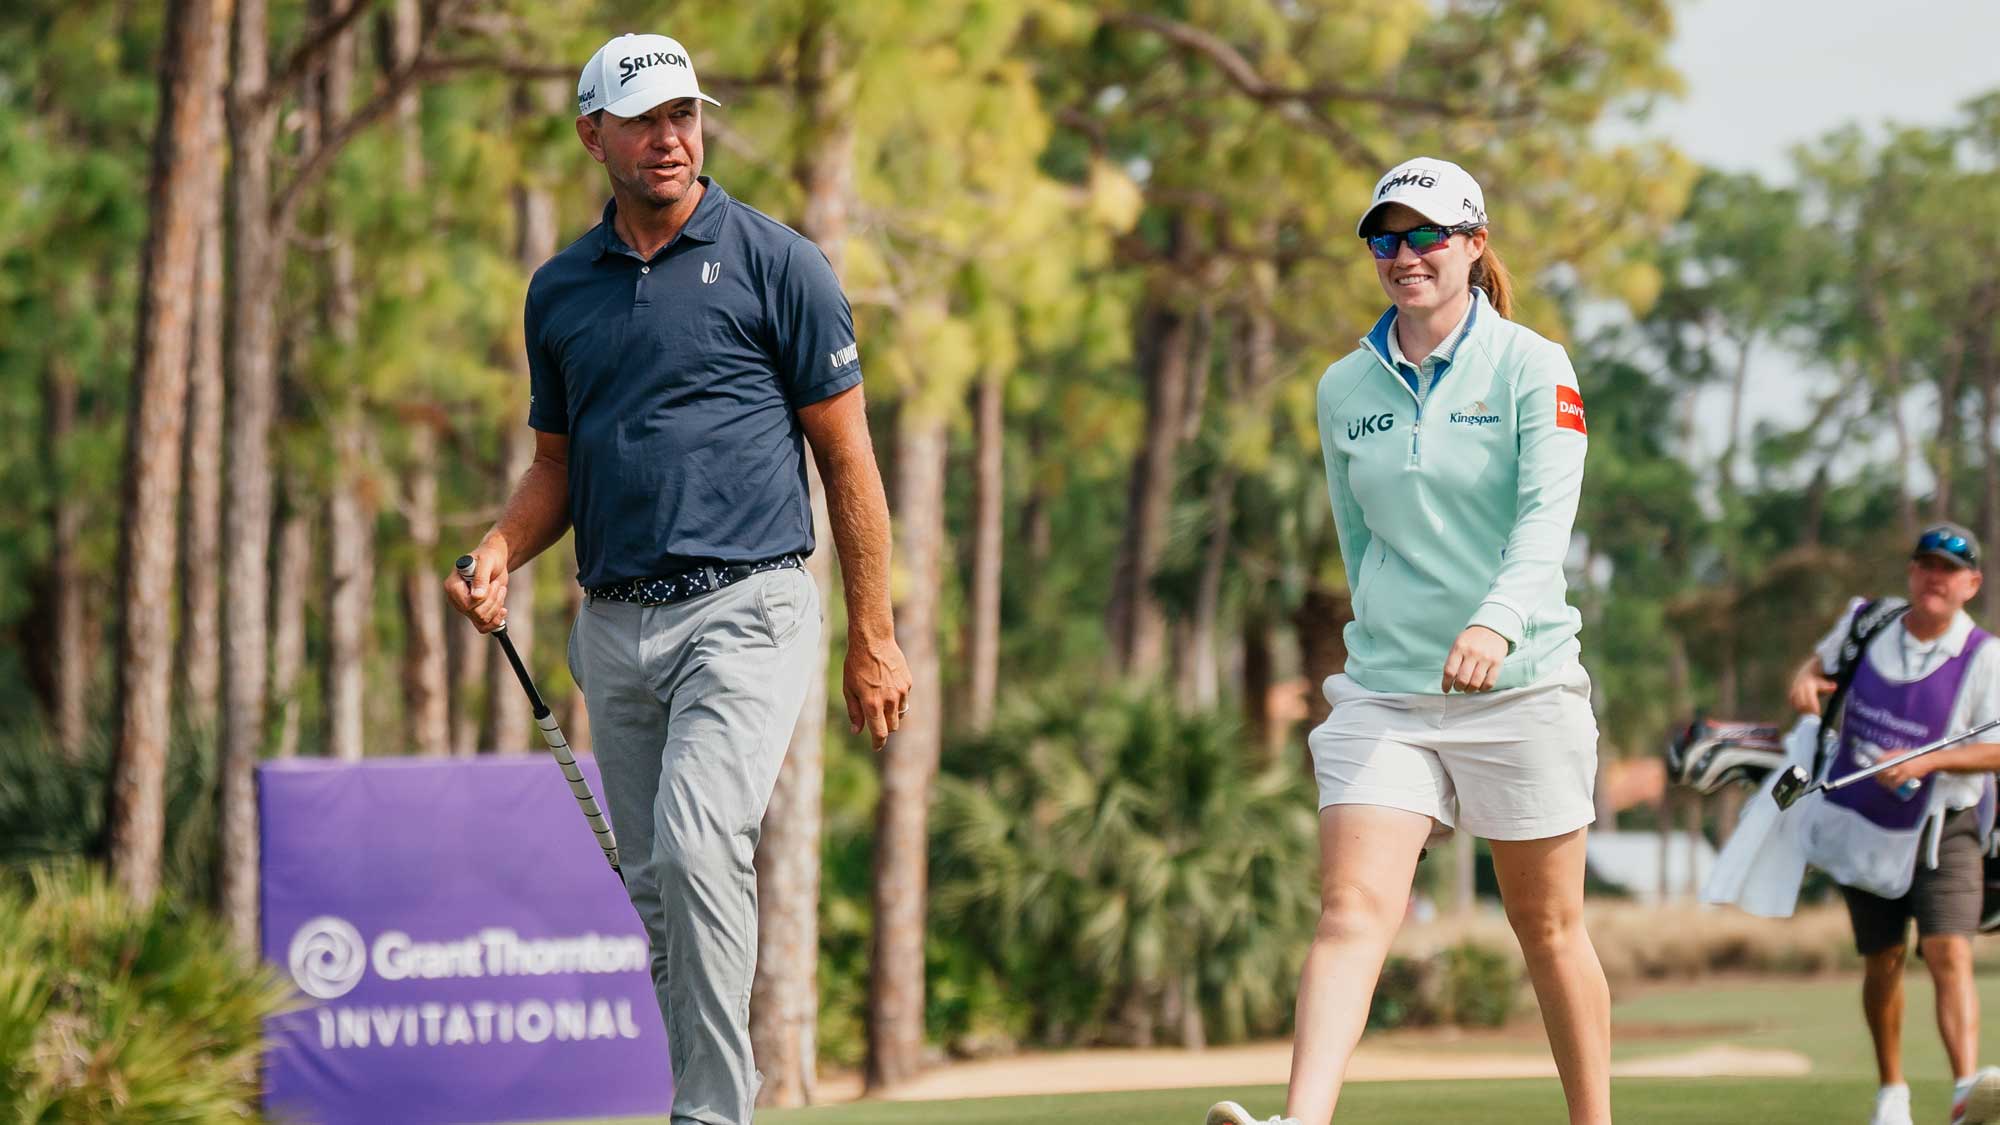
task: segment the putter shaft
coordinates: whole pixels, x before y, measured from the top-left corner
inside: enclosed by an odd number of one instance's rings
[[[497,641],[530,702],[534,720],[545,741],[562,770],[572,792],[612,870],[622,876],[616,838],[551,709],[546,705],[502,623],[492,634]],[[455,570],[469,584],[476,566],[472,557],[468,555],[458,558]]]

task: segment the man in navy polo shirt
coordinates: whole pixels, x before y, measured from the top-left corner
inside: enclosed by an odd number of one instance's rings
[[[815,586],[800,564],[815,547],[804,457],[808,441],[825,483],[850,623],[844,685],[851,726],[881,746],[907,710],[911,679],[893,635],[888,587],[889,511],[866,425],[852,315],[825,256],[810,242],[702,177],[702,94],[685,48],[662,35],[613,38],[585,66],[578,87],[577,134],[608,175],[612,195],[600,224],[536,271],[525,304],[536,458],[476,551],[473,579],[446,581],[451,601],[485,632],[504,624],[508,574],[575,527],[579,582],[589,595],[570,635],[570,666],[585,694],[610,817],[625,846],[624,885],[650,936],[653,977],[669,1035],[676,1124],[739,1125],[750,1120],[759,1081],[750,1053],[748,1006],[757,940],[754,853],[759,827],[818,655],[822,619]]]

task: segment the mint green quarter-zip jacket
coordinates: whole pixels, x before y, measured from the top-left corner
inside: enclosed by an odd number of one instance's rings
[[[1328,367],[1318,386],[1317,416],[1331,500],[1356,620],[1346,626],[1347,674],[1364,688],[1380,692],[1439,693],[1445,659],[1456,636],[1471,624],[1485,626],[1509,641],[1496,690],[1526,686],[1578,659],[1580,614],[1567,604],[1564,568],[1583,477],[1588,434],[1577,380],[1564,348],[1498,315],[1482,292],[1475,290],[1468,323],[1448,356],[1435,355],[1416,368],[1394,362],[1389,342],[1396,310],[1386,312],[1357,350]]]

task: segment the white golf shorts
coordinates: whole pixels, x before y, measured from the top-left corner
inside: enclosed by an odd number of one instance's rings
[[[1416,812],[1488,840],[1532,840],[1564,835],[1595,820],[1593,797],[1597,763],[1597,727],[1590,701],[1591,683],[1582,665],[1572,663],[1527,686],[1502,692],[1469,694],[1389,693],[1369,691],[1342,673],[1329,678],[1323,686],[1332,714],[1308,735],[1321,807],[1345,804],[1376,805]]]

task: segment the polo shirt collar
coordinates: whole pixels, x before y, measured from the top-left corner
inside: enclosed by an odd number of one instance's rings
[[[1420,395],[1418,371],[1402,354],[1394,338],[1394,326],[1397,314],[1397,308],[1392,304],[1380,317],[1368,333],[1360,341],[1361,346],[1376,357],[1385,370],[1401,379],[1413,392]],[[1474,329],[1481,310],[1488,300],[1482,289],[1473,286],[1468,308],[1458,325],[1432,354],[1435,376],[1440,380],[1448,372],[1457,351]]]
[[[677,237],[712,244],[719,238],[724,217],[730,198],[722,187],[705,175],[697,178],[705,189],[702,199]],[[632,254],[631,250],[615,231],[616,197],[605,203],[598,229],[598,250],[593,260],[612,254]]]
[[[1973,630],[1975,623],[1965,611],[1960,610],[1954,616],[1944,632],[1933,641],[1925,644],[1923,648],[1939,650],[1949,658],[1954,658],[1961,654]],[[1898,618],[1897,627],[1906,629],[1906,623]]]

